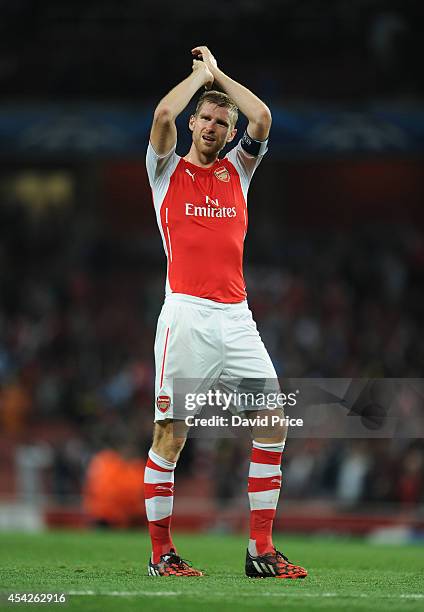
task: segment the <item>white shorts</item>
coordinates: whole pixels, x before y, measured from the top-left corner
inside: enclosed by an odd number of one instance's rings
[[[155,343],[155,365],[156,369],[155,392],[155,421],[167,419],[180,419],[184,418],[178,411],[174,395],[174,381],[190,381],[192,391],[200,392],[217,385],[228,389],[234,385],[234,381],[243,381],[243,391],[257,390],[258,381],[271,381],[274,390],[279,388],[276,372],[266,349],[261,339],[247,302],[232,304],[224,304],[182,294],[172,294],[167,296],[158,320]]]

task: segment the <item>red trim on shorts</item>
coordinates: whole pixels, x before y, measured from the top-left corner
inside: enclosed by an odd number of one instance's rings
[[[167,330],[165,344],[164,352],[162,362],[161,374],[160,385],[160,389],[162,386],[164,374],[164,370],[166,354],[168,342],[168,338],[170,329],[168,326]]]

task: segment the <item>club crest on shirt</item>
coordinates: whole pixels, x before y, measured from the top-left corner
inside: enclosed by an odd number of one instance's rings
[[[157,407],[160,412],[164,413],[169,409],[171,400],[169,396],[165,395],[159,395],[161,396],[157,396],[156,403]]]
[[[226,167],[219,167],[221,168],[217,168],[214,172],[214,175],[220,180],[224,182],[229,182],[230,180],[230,174]]]

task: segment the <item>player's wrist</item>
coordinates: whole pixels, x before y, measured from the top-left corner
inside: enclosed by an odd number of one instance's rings
[[[222,81],[225,77],[226,76],[224,72],[217,66],[213,66],[210,70],[212,73],[214,77],[214,79],[217,83],[221,83]]]
[[[211,75],[213,76],[213,74],[211,70],[207,65],[202,63],[202,64],[198,69],[194,71],[194,74],[196,74],[201,78],[206,81],[210,81]]]
[[[211,78],[210,74],[205,70],[207,69],[198,69],[194,71],[193,71],[191,75],[191,76],[193,80],[197,84],[199,88],[211,82]]]

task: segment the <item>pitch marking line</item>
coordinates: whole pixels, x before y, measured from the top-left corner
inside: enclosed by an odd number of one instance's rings
[[[69,591],[67,594],[71,596],[111,596],[115,597],[148,596],[178,596],[184,594],[180,592],[170,591],[163,591],[165,592],[157,591],[92,591],[88,590],[86,591]]]
[[[419,593],[415,594],[384,595],[368,595],[363,593],[357,594],[346,594],[333,592],[321,593],[303,593],[300,591],[293,591],[285,590],[284,596],[304,598],[340,598],[385,599],[393,600],[398,599],[403,599],[420,600],[424,599],[424,594]],[[122,597],[155,597],[185,596],[196,596],[198,592],[156,591],[97,591],[88,590],[84,591],[69,591],[67,594],[71,596],[99,596]],[[281,597],[281,592],[258,592],[259,596],[272,597]],[[251,597],[251,593],[238,593],[238,596],[242,596]]]

